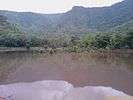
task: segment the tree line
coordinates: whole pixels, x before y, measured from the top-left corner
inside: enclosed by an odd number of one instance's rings
[[[89,33],[83,36],[79,36],[67,34],[68,35],[64,34],[55,36],[54,35],[51,37],[46,36],[40,37],[36,35],[33,35],[27,36],[27,34],[20,31],[15,25],[11,25],[7,20],[7,18],[1,15],[0,16],[0,47],[26,47],[28,48],[33,47],[56,48],[64,48],[64,47],[69,49],[72,51],[76,51],[89,50],[94,49],[92,50],[103,49],[120,49],[124,48],[133,49],[133,32],[126,32],[125,34],[121,33]]]
[[[74,42],[73,45],[73,49],[78,50],[90,50],[94,49],[92,50],[105,49],[111,49],[109,50],[114,49],[133,49],[133,32],[128,32],[124,34],[122,33],[104,33],[92,34],[88,34],[83,37],[79,40],[76,41],[76,45]]]
[[[88,34],[82,37],[70,36],[63,36],[53,37],[51,38],[45,37],[29,36],[29,37],[24,34],[1,34],[0,37],[0,46],[3,47],[36,47],[45,47],[58,48],[65,47],[81,49],[87,49],[85,50],[94,49],[119,49],[126,48],[133,49],[133,32],[129,32],[125,34],[118,33],[114,33],[110,34],[111,33],[106,34],[102,33],[94,34]]]

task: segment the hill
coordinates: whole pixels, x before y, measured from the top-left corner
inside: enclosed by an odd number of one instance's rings
[[[91,32],[103,32],[115,30],[120,29],[124,26],[130,26],[129,22],[130,23],[132,23],[133,17],[133,10],[132,12],[133,6],[133,0],[125,0],[121,2],[113,5],[109,7],[102,7],[88,8],[77,6],[73,7],[72,10],[69,11],[65,13],[59,14],[43,14],[27,12],[18,12],[4,11],[0,11],[0,14],[5,16],[7,17],[9,22],[14,24],[24,32],[27,34],[34,34],[40,36],[48,34],[59,34],[66,33],[77,34],[81,34]]]

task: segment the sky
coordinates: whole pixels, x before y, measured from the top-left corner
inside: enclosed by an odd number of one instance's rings
[[[115,3],[122,1],[123,0],[0,0],[0,10],[9,10],[13,11],[28,12],[32,12],[43,13],[47,14],[56,13],[61,13],[65,12],[69,10],[74,6],[78,6],[91,7],[98,7],[109,6]]]

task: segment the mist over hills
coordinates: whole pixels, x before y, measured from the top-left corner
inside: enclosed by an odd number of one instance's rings
[[[121,2],[113,5],[109,7],[104,7],[86,8],[78,6],[73,7],[72,10],[69,11],[65,13],[57,14],[42,14],[27,12],[19,12],[5,11],[1,10],[0,13],[0,15],[7,17],[8,21],[13,24],[22,31],[26,33],[27,34],[43,35],[50,34],[59,34],[66,33],[77,34],[81,34],[91,32],[101,32],[116,31],[120,31],[120,30],[124,31],[128,29],[126,27],[130,27],[129,29],[132,30],[133,24],[133,0],[125,0]]]

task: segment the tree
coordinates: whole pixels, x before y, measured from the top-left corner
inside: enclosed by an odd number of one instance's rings
[[[25,35],[20,32],[18,28],[17,28],[13,25],[8,22],[6,17],[5,17],[2,15],[0,15],[0,46],[13,47],[21,47],[26,46],[26,40]]]
[[[119,33],[114,33],[116,34],[112,34],[110,40],[110,48],[113,49],[117,49],[124,48],[125,47],[125,43],[124,38],[125,36]]]
[[[128,32],[125,38],[125,42],[127,46],[131,49],[133,49],[133,32]]]
[[[98,49],[103,48],[103,49],[107,48],[110,44],[110,35],[108,34],[97,34],[95,37],[94,41],[93,41],[92,45]]]

